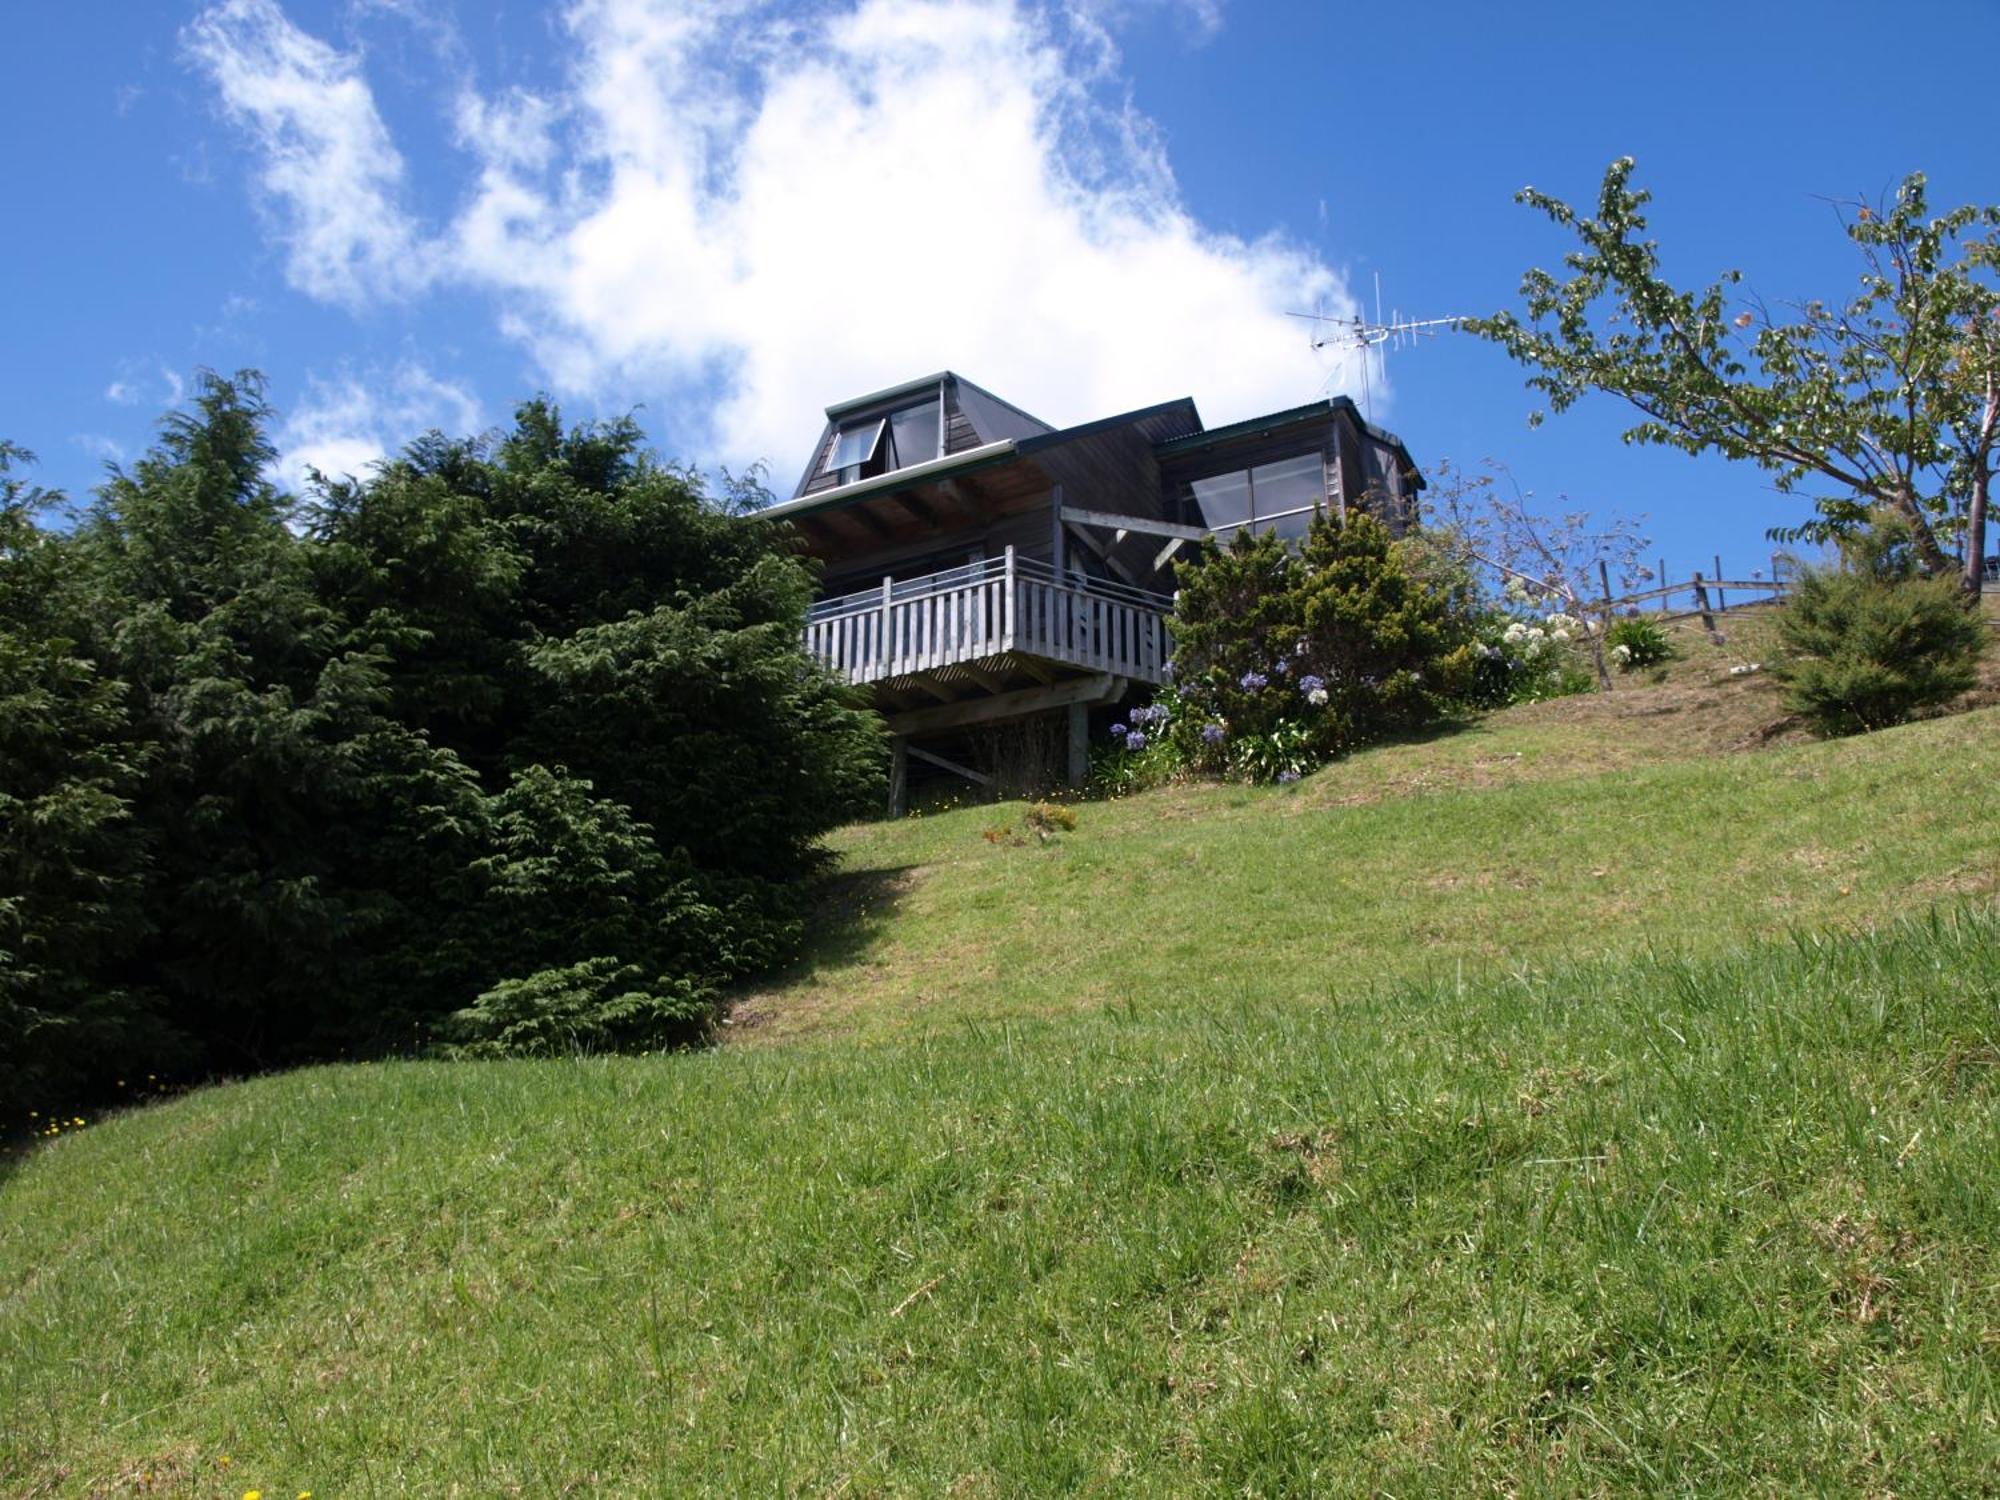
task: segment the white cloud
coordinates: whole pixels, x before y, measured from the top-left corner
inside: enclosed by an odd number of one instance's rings
[[[668,414],[686,456],[739,464],[768,457],[782,481],[801,458],[826,403],[949,365],[1056,423],[1077,422],[1188,394],[1212,424],[1296,403],[1358,379],[1359,364],[1310,349],[1310,329],[1288,312],[1354,313],[1343,279],[1306,246],[1277,232],[1250,240],[1207,229],[1182,200],[1155,125],[1130,108],[1107,26],[1120,10],[1168,0],[1033,5],[1018,0],[866,0],[794,16],[763,0],[573,0],[564,15],[575,52],[559,90],[487,98],[454,82],[452,120],[476,171],[455,220],[424,235],[389,211],[398,169],[365,176],[400,244],[435,243],[440,274],[490,293],[501,332],[526,344],[555,389]],[[342,83],[343,115],[379,124],[351,62],[286,27]],[[1172,0],[1198,26],[1219,20],[1215,4]],[[275,14],[268,1],[232,0],[222,9]],[[318,293],[334,297],[367,281],[358,273]],[[333,213],[299,208],[299,224],[333,222]],[[374,157],[397,164],[385,137]]]
[[[124,462],[126,451],[121,443],[103,434],[80,432],[71,435],[71,442],[78,448],[105,464],[118,464]]]
[[[185,394],[185,382],[176,370],[160,361],[134,358],[119,360],[116,378],[108,384],[103,394],[105,399],[113,404],[128,406],[150,403],[163,409],[178,408]]]
[[[311,296],[352,306],[417,289],[429,276],[431,254],[399,204],[406,172],[355,58],[294,27],[274,0],[226,0],[199,15],[182,34],[187,54],[212,80],[227,116],[247,133],[260,156],[259,183],[287,253],[287,279]]]
[[[315,469],[330,478],[365,477],[372,467],[424,431],[438,429],[452,436],[470,436],[485,424],[478,399],[463,386],[437,377],[413,360],[390,369],[346,370],[331,378],[309,376],[305,396],[279,426],[274,441],[280,452],[276,478],[295,491],[303,489]]]

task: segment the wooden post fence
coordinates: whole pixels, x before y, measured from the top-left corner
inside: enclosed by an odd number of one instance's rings
[[[1692,588],[1703,628],[1714,642],[1720,644],[1720,638],[1715,625],[1702,575],[1698,570],[1693,574]]]

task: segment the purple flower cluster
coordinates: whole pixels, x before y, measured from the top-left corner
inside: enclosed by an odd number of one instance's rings
[[[1211,745],[1219,744],[1226,739],[1227,732],[1223,725],[1211,722],[1203,726],[1201,733],[1203,741]]]
[[[1239,682],[1240,688],[1248,693],[1263,690],[1268,684],[1268,679],[1264,674],[1254,671],[1244,673]]]
[[[1129,751],[1143,750],[1148,742],[1146,734],[1139,730],[1131,730],[1126,735],[1124,740],[1125,748]]]
[[[1287,770],[1280,773],[1276,779],[1279,784],[1288,784],[1297,782],[1300,778],[1299,772]]]
[[[1306,674],[1300,678],[1297,685],[1301,692],[1309,694],[1315,691],[1323,689],[1325,685],[1322,678],[1314,674]]]
[[[1290,664],[1284,657],[1279,657],[1272,665],[1272,674],[1279,676],[1289,675],[1290,670]]]
[[[1127,725],[1122,722],[1111,724],[1108,735],[1114,740],[1123,739],[1129,731]]]

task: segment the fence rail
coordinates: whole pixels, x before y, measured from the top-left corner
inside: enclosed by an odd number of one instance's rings
[[[1049,566],[1016,556],[1010,547],[1003,557],[902,582],[885,579],[880,588],[820,602],[808,615],[804,647],[851,683],[864,684],[1017,653],[1157,684],[1169,650],[1165,622],[1170,600],[1122,585],[1060,578]]]

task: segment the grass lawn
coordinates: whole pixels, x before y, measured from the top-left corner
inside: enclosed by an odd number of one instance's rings
[[[1079,830],[1047,845],[986,842],[1018,810],[972,809],[847,831],[839,907],[809,965],[741,1006],[728,1045],[697,1055],[534,1063],[409,1063],[315,1069],[207,1089],[0,1158],[0,1492],[9,1495],[689,1495],[1995,1493],[2000,1464],[2000,847],[2000,709],[1829,745],[1772,742],[1769,687],[1690,658],[1648,690],[1514,711],[1452,736],[1360,755],[1290,790],[1178,789],[1079,809]]]
[[[1391,978],[1488,977],[1555,958],[1732,944],[1805,926],[1867,924],[1932,899],[2000,890],[2000,842],[1992,820],[2000,789],[2000,710],[1980,710],[1859,739],[1687,758],[1705,739],[1659,718],[1708,712],[1734,726],[1767,713],[1771,694],[1736,683],[1717,692],[1758,693],[1748,716],[1667,690],[1534,705],[1425,743],[1374,748],[1289,788],[1190,786],[1078,808],[1079,830],[1046,844],[988,843],[985,830],[1019,823],[1020,806],[974,807],[848,830],[841,840],[847,871],[827,942],[796,976],[738,1006],[736,1027],[752,1039],[818,1033],[873,1040],[991,1020],[1064,1013],[1140,998],[1194,996],[1211,1005],[1304,1003]]]

